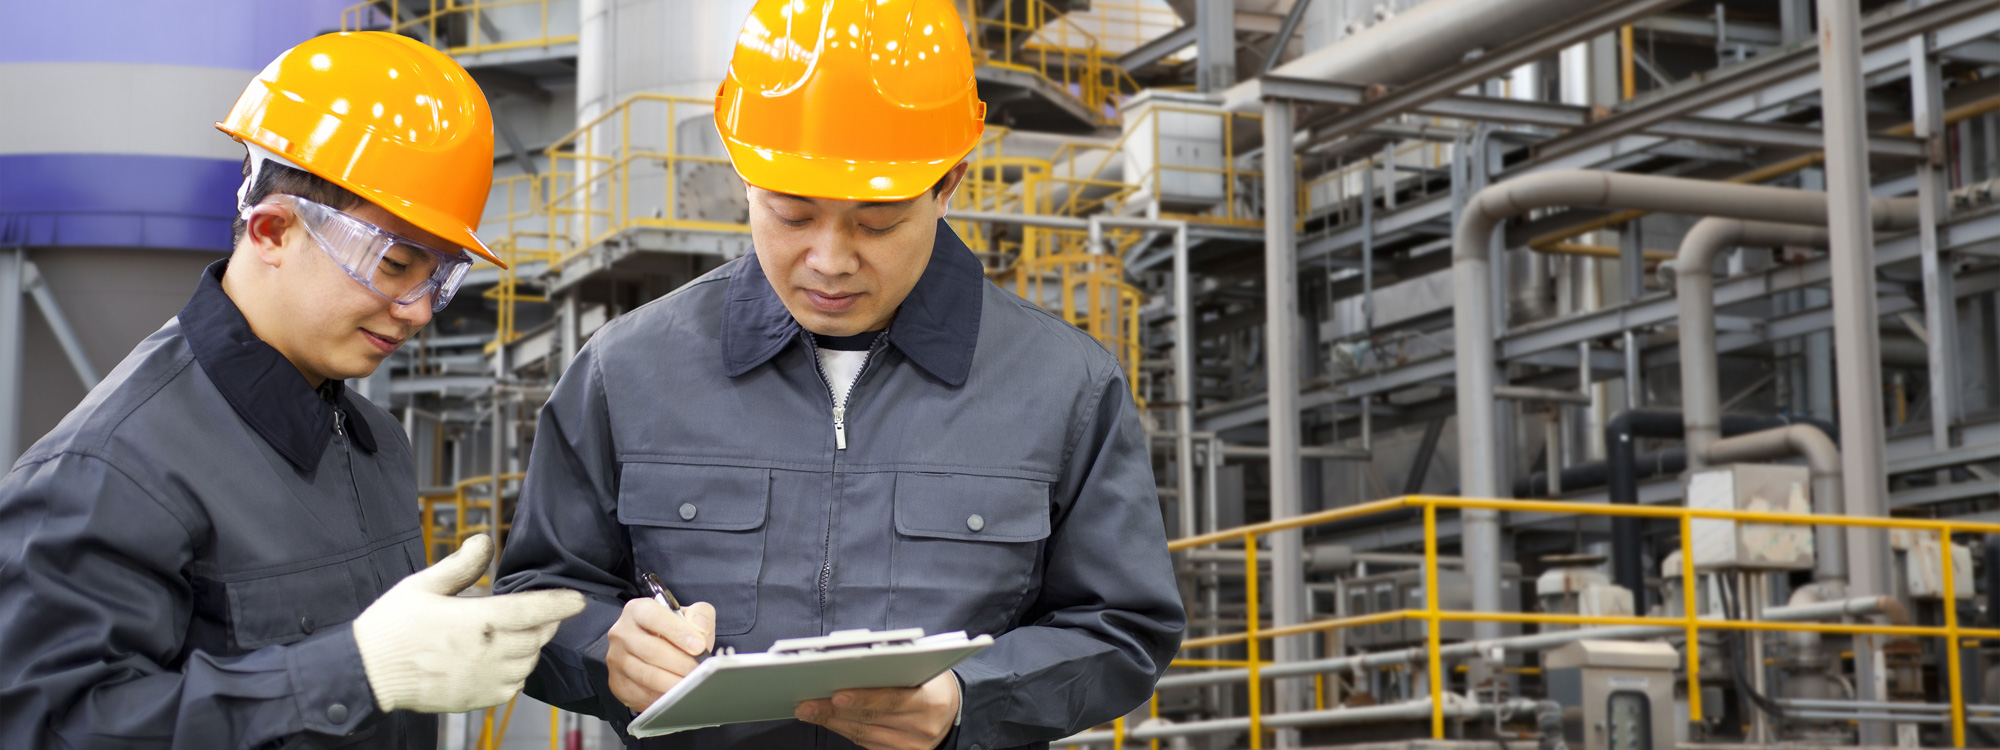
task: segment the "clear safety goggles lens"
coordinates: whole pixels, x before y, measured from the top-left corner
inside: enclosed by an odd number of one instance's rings
[[[317,202],[295,196],[281,194],[273,197],[292,207],[301,217],[308,233],[351,277],[376,293],[401,305],[409,305],[430,295],[432,311],[442,310],[455,295],[472,261],[463,252],[449,253],[434,249]]]

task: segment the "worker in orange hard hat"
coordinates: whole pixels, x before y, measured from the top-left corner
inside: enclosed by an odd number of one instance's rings
[[[861,628],[992,634],[993,645],[918,686],[848,690],[794,704],[792,719],[695,729],[642,744],[676,748],[845,747],[972,750],[1041,745],[1125,714],[1145,701],[1176,651],[1185,620],[1168,555],[1146,440],[1119,363],[1090,336],[986,281],[983,267],[943,220],[984,127],[965,30],[951,0],[760,0],[747,19],[714,106],[714,122],[747,189],[754,252],[602,327],[573,360],[544,410],[496,591],[565,587],[585,592],[587,608],[551,641],[525,692],[549,703],[603,717],[621,728],[683,679],[710,650],[765,651],[777,641]],[[677,611],[649,597],[647,573],[688,606]]]
[[[186,308],[133,351],[58,427],[24,454],[0,483],[0,591],[0,747],[17,748],[128,746],[199,748],[342,746],[433,748],[438,735],[433,713],[466,711],[505,702],[515,693],[560,621],[582,610],[582,597],[568,590],[470,599],[454,596],[485,574],[494,544],[483,535],[426,569],[411,449],[399,423],[381,407],[344,389],[343,380],[367,376],[451,299],[474,255],[493,259],[474,234],[491,184],[492,122],[482,92],[450,57],[401,36],[366,32],[320,36],[283,53],[256,77],[220,127],[247,148],[233,253],[207,269]]]

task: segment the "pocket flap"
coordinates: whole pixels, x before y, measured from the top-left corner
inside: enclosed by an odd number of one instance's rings
[[[347,562],[336,562],[291,572],[223,583],[229,607],[230,627],[236,647],[246,650],[301,640],[321,628],[331,627],[351,621],[360,611]]]
[[[1045,539],[1051,531],[1049,497],[1050,483],[1034,480],[961,474],[909,473],[897,475],[894,496],[896,530],[904,535],[984,542],[1025,542]]]
[[[725,531],[745,531],[763,526],[769,502],[771,475],[770,469],[722,466],[655,463],[627,463],[622,468],[618,501],[618,518],[624,524],[676,528]]]

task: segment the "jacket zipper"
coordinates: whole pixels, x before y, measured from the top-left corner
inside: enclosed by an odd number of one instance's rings
[[[876,354],[887,339],[887,331],[877,335],[867,351],[861,368],[857,370],[849,385],[847,396],[843,398],[836,398],[818,351],[817,341],[810,332],[803,332],[815,370],[828,393],[836,442],[834,466],[837,470],[839,452],[846,449],[845,423],[846,403],[852,399],[854,389],[875,359]],[[833,515],[833,505],[829,502],[823,550],[823,562],[819,578],[819,608],[823,616],[826,605],[831,573],[831,527]]]
[[[334,430],[336,437],[341,443],[346,461],[350,484],[353,491],[354,505],[361,531],[365,536],[370,534],[364,500],[361,496],[357,475],[354,470],[354,458],[351,446],[344,429],[345,413],[336,405],[334,411]],[[371,560],[368,567],[375,581],[377,592],[384,590],[380,572]]]

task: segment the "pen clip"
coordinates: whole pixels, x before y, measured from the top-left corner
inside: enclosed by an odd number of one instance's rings
[[[658,577],[651,572],[642,573],[642,579],[651,591],[655,600],[666,606],[677,615],[683,615],[682,606],[669,590],[665,587]]]

